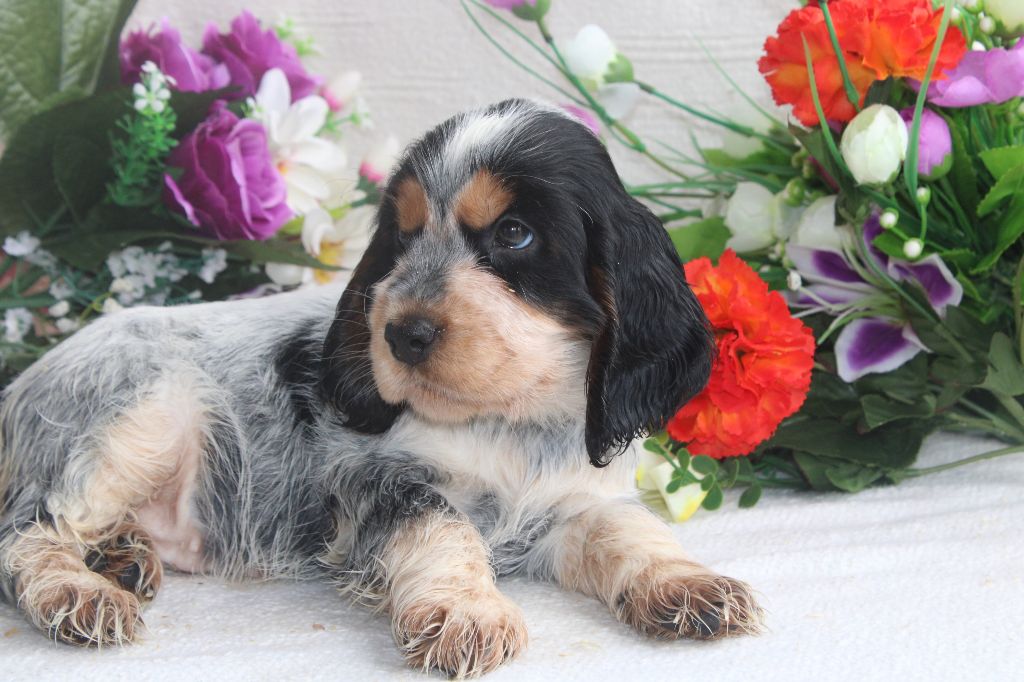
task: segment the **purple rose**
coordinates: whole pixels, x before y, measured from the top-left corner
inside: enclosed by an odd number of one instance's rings
[[[229,71],[231,84],[241,88],[240,97],[254,96],[264,75],[269,69],[278,68],[283,71],[289,83],[293,101],[297,101],[317,92],[321,81],[307,73],[293,46],[281,41],[272,29],[263,30],[258,20],[246,10],[231,22],[231,32],[222,35],[212,23],[206,30],[203,39],[203,53],[223,63]]]
[[[132,32],[121,42],[119,51],[122,82],[132,84],[141,81],[141,67],[147,62],[154,62],[165,75],[172,77],[176,83],[175,88],[180,91],[199,92],[222,88],[228,84],[229,76],[227,68],[205,55],[198,53],[182,43],[179,32],[164,18],[158,32],[153,25],[149,29]]]
[[[919,134],[918,157],[918,172],[925,180],[936,180],[948,173],[952,165],[952,140],[949,126],[943,117],[929,109],[923,109]],[[911,130],[914,112],[913,106],[900,111],[900,115],[905,122],[909,134]]]
[[[174,210],[185,215],[189,221],[219,239],[268,239],[293,215],[286,203],[286,187],[283,179],[275,167],[268,148],[266,132],[261,123],[251,119],[240,119],[230,112],[222,100],[214,104],[208,117],[173,150],[168,159],[169,165],[183,170],[177,181],[169,175],[165,176],[165,202]]]
[[[958,66],[946,75],[945,79],[931,83],[928,92],[928,102],[939,106],[955,108],[987,104],[998,104],[1024,95],[1024,40],[1020,40],[1012,49],[996,48],[984,51],[970,51],[963,58]]]

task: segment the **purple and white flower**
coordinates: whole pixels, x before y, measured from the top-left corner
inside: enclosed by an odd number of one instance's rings
[[[789,297],[793,306],[805,308],[810,312],[825,312],[847,321],[836,341],[837,372],[844,381],[852,382],[867,374],[889,372],[901,366],[922,351],[928,350],[918,338],[884,289],[880,272],[894,281],[912,283],[920,287],[934,310],[942,317],[947,307],[959,305],[963,295],[963,287],[936,253],[914,262],[888,257],[873,246],[872,242],[883,230],[876,215],[864,224],[863,235],[866,258],[854,256],[851,249],[817,248],[792,244],[787,248],[787,255],[806,284]]]

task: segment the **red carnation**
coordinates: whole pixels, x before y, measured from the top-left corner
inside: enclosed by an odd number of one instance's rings
[[[811,330],[792,316],[783,297],[777,292],[770,292],[765,282],[732,251],[728,250],[722,256],[716,268],[707,257],[691,261],[685,267],[687,278],[704,309],[715,332],[718,353],[707,388],[675,414],[667,427],[672,439],[686,444],[691,454],[704,454],[717,458],[747,454],[773,434],[782,420],[796,412],[802,405],[809,390],[815,343]]]

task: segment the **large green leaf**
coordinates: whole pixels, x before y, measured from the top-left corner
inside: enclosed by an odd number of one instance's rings
[[[1024,166],[1024,146],[1009,146],[987,149],[979,152],[979,156],[986,167],[997,181],[1010,171],[1020,166]]]
[[[985,379],[980,387],[1008,396],[1015,396],[1024,395],[1024,369],[1018,357],[1012,340],[1002,332],[994,335],[988,357],[988,371]]]
[[[700,257],[705,257],[716,259],[721,255],[731,234],[721,217],[712,217],[668,230],[670,236],[675,246],[681,260],[686,261]]]
[[[90,148],[105,160],[110,158],[109,132],[113,129],[117,119],[130,109],[126,92],[114,91],[57,106],[34,116],[17,130],[0,161],[0,236],[37,228],[39,223],[45,223],[57,212],[66,207],[54,174],[54,159],[59,139],[75,139],[78,150]],[[59,165],[65,167],[72,162],[66,157]]]
[[[995,265],[1004,252],[1020,239],[1024,234],[1024,165],[1018,169],[1010,172],[1004,179],[1014,176],[1018,178],[1018,186],[1012,190],[1013,201],[1002,217],[996,236],[996,247],[980,261],[970,273],[975,274],[987,271]],[[992,189],[986,200],[996,191],[996,187]],[[978,212],[982,210],[981,205]]]
[[[861,433],[851,425],[825,419],[810,419],[790,422],[782,425],[768,443],[769,447],[784,447],[822,457],[855,462],[885,469],[902,469],[911,465],[915,460],[924,437],[933,427],[929,420],[905,419],[882,426],[866,433]]]
[[[978,206],[977,211],[979,217],[984,217],[1000,206],[1004,200],[1017,196],[1024,190],[1024,164],[1010,170],[1000,177]]]
[[[104,72],[110,74],[116,64],[116,47],[123,25],[135,4],[135,0],[0,0],[0,78],[0,138],[8,137],[55,94],[74,89],[86,93],[94,92]]]

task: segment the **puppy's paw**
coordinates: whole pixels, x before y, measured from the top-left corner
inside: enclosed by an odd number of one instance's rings
[[[103,576],[116,585],[133,593],[143,603],[147,603],[154,598],[162,580],[163,571],[161,561],[154,550],[147,534],[137,526],[126,524],[119,529],[119,533],[112,539],[86,555],[85,562],[89,569]]]
[[[142,627],[140,602],[133,593],[115,586],[100,576],[92,573],[68,573],[48,576],[36,581],[35,589],[22,595],[21,604],[32,621],[57,641],[82,646],[124,645],[133,641]]]
[[[516,657],[526,646],[528,639],[526,627],[519,607],[497,591],[481,595],[466,596],[461,594],[447,595],[448,599],[440,599],[412,604],[394,617],[393,626],[395,637],[409,665],[424,670],[436,669],[453,678],[476,677],[494,670],[501,664]]]
[[[665,639],[687,638],[711,639],[738,634],[755,634],[760,632],[763,612],[756,602],[749,586],[738,580],[714,574],[695,564],[653,565],[638,574],[629,586],[618,604],[617,615],[620,620],[649,635]]]

